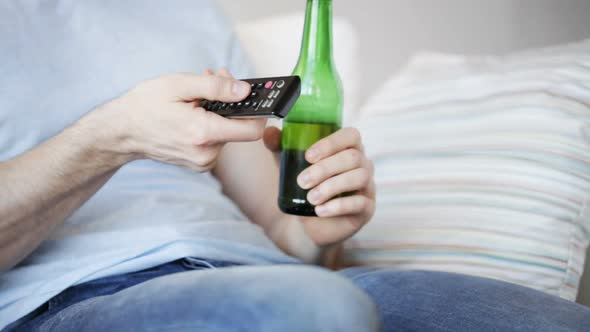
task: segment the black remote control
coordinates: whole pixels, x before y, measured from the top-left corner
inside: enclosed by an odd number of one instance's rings
[[[240,102],[234,103],[228,103],[217,101],[211,101],[205,100],[201,101],[200,105],[207,110],[228,118],[258,118],[262,117],[273,118],[284,118],[290,110],[300,95],[301,87],[301,82],[299,76],[288,76],[284,77],[278,77],[247,79],[241,80],[251,84],[251,93],[247,98]]]

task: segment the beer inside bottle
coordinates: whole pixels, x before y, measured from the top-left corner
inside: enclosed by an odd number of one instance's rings
[[[305,158],[305,153],[314,143],[338,130],[341,126],[342,117],[343,95],[339,76],[334,65],[332,50],[332,0],[307,0],[306,15],[302,43],[299,59],[293,73],[301,78],[301,95],[283,123],[281,166],[281,175],[278,201],[280,209],[286,213],[305,216],[315,216],[315,207],[308,202],[307,197],[308,190],[304,190],[297,184],[297,176],[310,165]]]

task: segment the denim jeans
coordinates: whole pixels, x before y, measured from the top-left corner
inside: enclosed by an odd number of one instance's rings
[[[495,280],[438,272],[382,270],[361,268],[349,269],[336,273],[318,268],[300,265],[246,266],[209,260],[187,259],[173,262],[139,272],[104,278],[71,287],[49,301],[41,308],[9,329],[15,331],[211,331],[303,332],[310,331],[379,331],[382,327],[384,331],[590,331],[590,309],[574,303],[530,289]]]

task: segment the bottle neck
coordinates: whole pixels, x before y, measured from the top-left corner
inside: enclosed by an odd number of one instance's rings
[[[307,4],[304,29],[302,43],[298,63],[296,69],[302,72],[306,69],[314,69],[316,65],[327,65],[331,66],[333,61],[332,50],[332,0],[307,0]]]

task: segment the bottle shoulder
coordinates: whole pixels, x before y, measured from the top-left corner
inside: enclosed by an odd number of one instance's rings
[[[330,123],[341,124],[343,104],[343,91],[340,77],[335,67],[330,63],[308,63],[304,65],[299,62],[292,74],[299,76],[301,80],[301,92],[299,98],[285,120],[289,121],[309,123]]]

